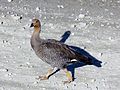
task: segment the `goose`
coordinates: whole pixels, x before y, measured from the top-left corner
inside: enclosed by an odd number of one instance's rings
[[[38,19],[34,19],[33,18],[32,23],[30,27],[34,27],[34,31],[33,31],[30,43],[31,43],[31,47],[32,47],[36,55],[43,61],[49,64],[52,68],[48,70],[47,74],[42,76],[39,76],[40,81],[41,80],[45,80],[49,78],[54,72],[54,68],[56,68],[60,70],[64,70],[68,79],[69,80],[64,81],[64,83],[69,83],[73,81],[74,80],[72,76],[72,73],[67,69],[67,65],[68,66],[70,62],[73,62],[70,60],[74,59],[78,60],[87,64],[90,64],[91,66],[91,62],[88,57],[85,56],[80,54],[81,53],[76,52],[71,48],[67,45],[61,42],[54,39],[43,39],[40,37],[41,29],[41,24],[39,20]]]

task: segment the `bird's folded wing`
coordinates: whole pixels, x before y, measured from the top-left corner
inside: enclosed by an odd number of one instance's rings
[[[68,45],[61,43],[60,42],[53,39],[51,39],[47,40],[47,41],[43,43],[46,48],[51,50],[51,53],[53,51],[65,56],[66,58],[73,59],[75,58],[75,52],[74,52],[70,49]]]

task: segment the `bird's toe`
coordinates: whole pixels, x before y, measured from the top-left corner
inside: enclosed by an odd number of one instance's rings
[[[45,75],[41,76],[40,76],[37,78],[35,79],[46,80],[49,78]]]
[[[63,81],[63,84],[68,84],[72,82],[73,81],[68,80],[67,81]]]

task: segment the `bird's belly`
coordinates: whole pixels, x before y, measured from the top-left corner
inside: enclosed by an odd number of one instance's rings
[[[36,55],[43,61],[49,64],[53,67],[55,67],[62,68],[68,61],[69,63],[69,59],[64,58],[64,57],[59,55],[59,54],[54,53],[54,55],[51,51],[51,53],[46,52],[48,53],[44,52],[38,52],[40,53],[36,52]]]

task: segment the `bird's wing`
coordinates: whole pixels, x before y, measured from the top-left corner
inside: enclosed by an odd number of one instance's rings
[[[44,45],[47,49],[51,49],[50,50],[58,53],[62,55],[63,55],[68,58],[73,59],[75,58],[75,52],[72,51],[69,47],[69,46],[58,41],[53,39],[49,39],[44,42]]]

